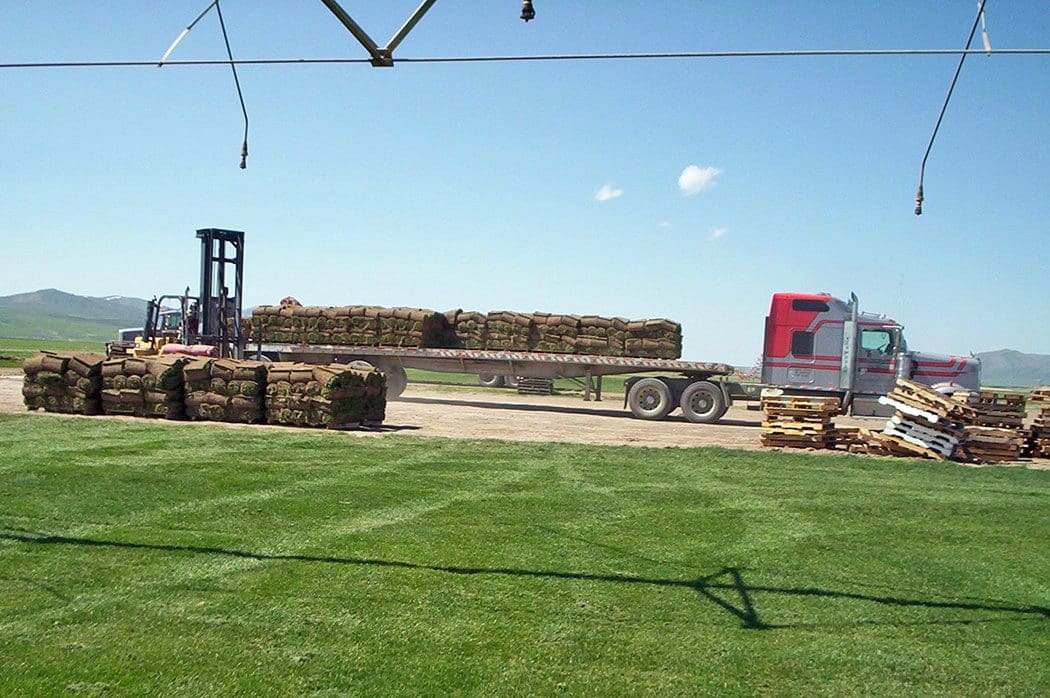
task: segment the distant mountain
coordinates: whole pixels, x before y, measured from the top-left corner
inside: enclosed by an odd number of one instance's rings
[[[0,297],[0,337],[36,339],[58,339],[96,341],[114,340],[118,328],[143,326],[147,302],[141,299],[118,296],[98,297],[86,297],[68,293],[55,289],[45,289],[33,292]]]
[[[981,375],[982,384],[990,386],[1031,387],[1037,385],[1050,385],[1050,355],[1028,354],[1008,349],[1004,349],[996,351],[977,353],[982,362]]]

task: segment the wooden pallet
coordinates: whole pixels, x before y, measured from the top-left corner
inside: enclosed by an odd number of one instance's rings
[[[521,394],[553,395],[554,380],[543,378],[523,378],[519,377],[517,380],[517,392]]]
[[[1044,403],[1042,402],[1050,403],[1050,386],[1039,386],[1032,389],[1029,395],[1029,401],[1036,403]]]

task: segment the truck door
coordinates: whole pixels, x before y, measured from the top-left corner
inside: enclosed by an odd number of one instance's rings
[[[862,394],[887,394],[892,388],[895,381],[895,334],[890,327],[862,327],[861,328],[854,384],[854,392]]]

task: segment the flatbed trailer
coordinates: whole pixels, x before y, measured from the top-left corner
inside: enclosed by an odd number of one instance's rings
[[[319,363],[365,361],[386,372],[388,380],[388,397],[400,396],[407,382],[406,368],[455,373],[489,374],[546,379],[568,378],[584,379],[585,399],[601,399],[601,376],[661,372],[672,373],[675,377],[631,378],[626,383],[625,405],[637,418],[661,419],[676,407],[681,406],[684,416],[695,422],[715,422],[725,413],[734,398],[746,398],[746,391],[738,384],[725,379],[734,372],[728,364],[651,358],[492,350],[303,344],[253,342],[247,349],[246,355],[280,360]]]

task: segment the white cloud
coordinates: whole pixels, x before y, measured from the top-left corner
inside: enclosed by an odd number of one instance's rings
[[[665,228],[669,228],[673,226],[672,222],[667,220],[663,220],[658,223],[658,227]]]
[[[715,184],[715,179],[721,172],[720,168],[710,167],[702,167],[695,165],[689,165],[681,173],[678,180],[678,186],[683,195],[688,196],[694,195],[709,188]]]
[[[722,237],[727,233],[729,229],[725,227],[714,228],[710,234],[710,240],[716,240]]]
[[[610,184],[604,184],[598,189],[594,195],[594,200],[601,202],[607,201],[619,197],[623,194],[623,189],[619,188],[615,188]]]

